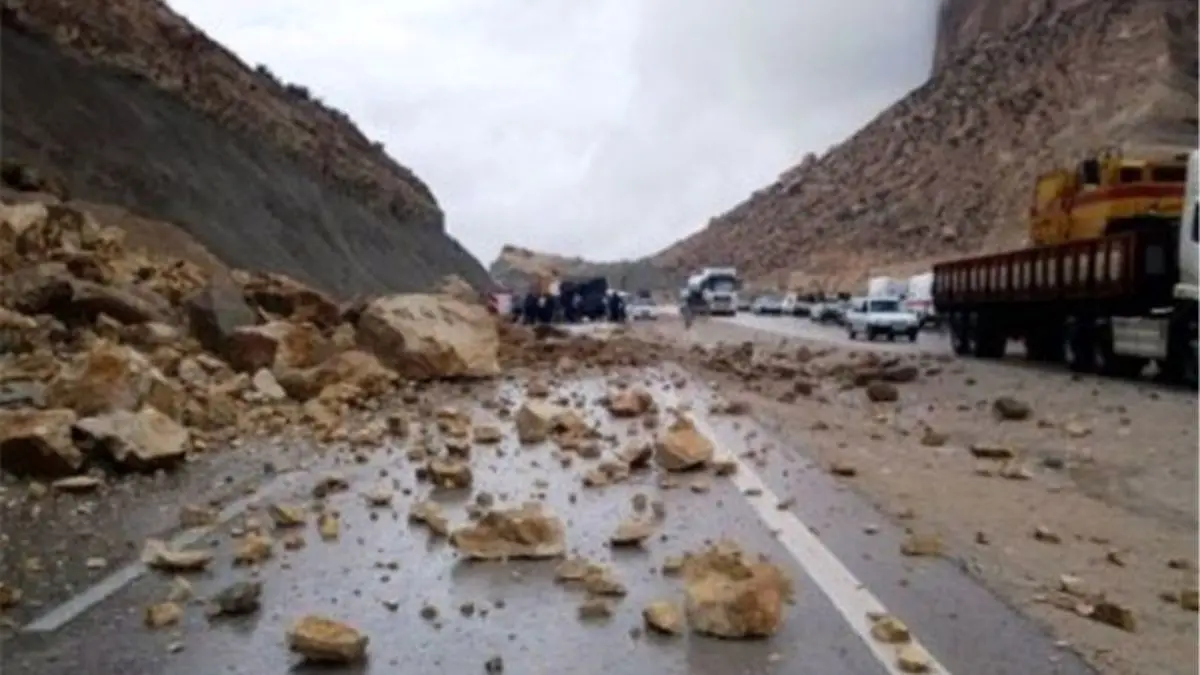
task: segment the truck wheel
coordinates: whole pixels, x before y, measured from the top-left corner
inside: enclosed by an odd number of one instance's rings
[[[907,337],[910,342],[916,343],[918,339],[920,328],[915,330],[909,330],[907,333]]]
[[[869,327],[865,329],[865,337],[868,342],[874,342],[876,339],[876,331]]]
[[[949,325],[951,336],[951,341],[953,350],[956,355],[963,356],[971,355],[974,351],[974,339],[973,333],[965,315],[961,314],[957,314],[949,318]]]
[[[994,326],[992,321],[985,316],[980,316],[976,322],[975,333],[975,356],[988,359],[1000,359],[1004,356],[1007,345],[1007,337],[1006,333]]]
[[[892,342],[896,341],[896,333],[892,331],[889,330],[887,333],[887,341]]]
[[[1080,373],[1089,373],[1095,370],[1093,339],[1089,321],[1076,318],[1068,321],[1064,331],[1063,348],[1064,360],[1070,370]]]
[[[854,341],[858,338],[857,333],[853,328],[847,327],[847,337],[849,341]]]

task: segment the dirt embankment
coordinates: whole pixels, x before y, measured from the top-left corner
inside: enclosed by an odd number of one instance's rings
[[[116,3],[5,0],[3,34],[3,158],[55,176],[72,198],[117,205],[145,216],[174,223],[228,265],[284,273],[343,296],[428,288],[451,272],[480,287],[488,282],[486,271],[444,228],[443,215],[428,187],[359,132],[345,115],[314,100],[303,87],[282,83],[263,68],[254,70],[156,0],[126,0]]]

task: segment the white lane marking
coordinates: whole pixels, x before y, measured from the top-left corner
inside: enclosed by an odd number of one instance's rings
[[[739,466],[730,478],[766,527],[778,534],[776,538],[807,573],[842,616],[845,621],[890,674],[903,674],[897,664],[896,646],[881,643],[870,636],[871,622],[869,616],[889,613],[880,600],[872,594],[812,532],[793,512],[776,508],[780,500],[750,465],[735,453],[730,457]],[[913,635],[912,644],[929,654],[930,672],[951,675],[949,671]],[[714,440],[720,437],[702,416],[693,410],[690,416],[699,430]],[[760,490],[759,496],[753,498],[746,493]]]
[[[114,572],[83,592],[74,596],[23,627],[22,632],[33,633],[54,632],[117,592],[143,575],[148,569],[139,558]],[[213,525],[185,530],[169,540],[168,546],[172,548],[183,548],[191,545],[243,512],[262,492],[257,490],[255,493],[232,502],[221,511]],[[281,475],[267,487],[273,486],[285,478]]]

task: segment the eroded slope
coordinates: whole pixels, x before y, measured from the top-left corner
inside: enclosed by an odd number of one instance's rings
[[[344,114],[313,101],[301,87],[281,84],[265,71],[254,71],[157,0],[125,0],[116,3],[5,0],[3,41],[3,157],[54,172],[73,196],[91,201],[113,203],[154,218],[176,223],[229,265],[282,272],[344,295],[428,287],[452,272],[479,286],[489,282],[485,270],[463,247],[444,233],[443,215],[428,187],[363,136]]]

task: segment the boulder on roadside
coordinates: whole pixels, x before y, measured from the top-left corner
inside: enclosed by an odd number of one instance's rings
[[[205,349],[215,354],[222,354],[229,335],[237,328],[256,325],[260,318],[246,302],[240,290],[227,275],[216,275],[208,284],[184,299],[183,304],[186,312],[191,333]]]
[[[668,471],[685,471],[705,466],[711,461],[714,453],[714,447],[711,441],[695,428],[694,424],[687,416],[680,415],[676,419],[656,442],[654,458],[658,465]]]
[[[75,433],[82,447],[93,453],[98,453],[121,467],[139,471],[147,471],[174,466],[183,460],[188,448],[189,432],[169,417],[152,407],[146,406],[136,412],[121,410],[78,420],[75,424]]]
[[[643,388],[632,388],[609,393],[605,400],[605,404],[608,410],[614,417],[623,418],[637,417],[654,409],[655,403],[652,395]]]
[[[329,344],[313,324],[295,324],[288,321],[278,320],[263,324],[238,327],[232,330],[226,338],[223,356],[236,371],[252,373],[263,368],[306,368],[316,365],[329,356]]]
[[[792,596],[792,584],[780,568],[762,559],[753,561],[733,543],[723,542],[685,559],[683,569],[687,618],[693,630],[700,633],[730,639],[758,638],[772,636],[782,623],[785,602]]]
[[[0,468],[15,475],[43,476],[57,477],[76,473],[83,466],[84,456],[74,445],[71,435],[71,427],[76,419],[75,413],[68,409],[36,410],[32,409],[6,410],[0,409]]]
[[[49,383],[44,394],[47,407],[73,409],[81,418],[119,410],[137,410],[146,404],[174,419],[180,419],[186,406],[186,397],[180,388],[170,381],[142,354],[133,348],[103,340],[97,340]]]
[[[324,330],[335,327],[341,322],[341,308],[330,296],[289,277],[267,272],[243,272],[242,289],[245,300],[268,314],[289,320],[294,323],[311,323]]]
[[[308,368],[276,368],[274,373],[278,382],[292,399],[306,401],[320,395],[323,390],[336,384],[346,384],[356,387],[369,396],[381,395],[391,390],[397,382],[397,374],[383,365],[373,354],[356,349],[352,349],[334,355],[317,366]]]
[[[298,620],[288,629],[287,636],[288,648],[312,662],[335,664],[359,662],[364,659],[369,640],[367,636],[347,624],[321,616],[309,615]]]
[[[469,559],[484,560],[502,560],[524,558],[532,559],[560,557],[565,554],[565,531],[562,521],[553,515],[544,511],[538,504],[532,503],[513,509],[488,511],[477,522],[460,528],[451,533],[450,542],[463,555]]]
[[[526,444],[534,444],[544,442],[555,429],[557,421],[570,412],[566,408],[537,400],[528,400],[518,410],[514,418],[519,442]]]
[[[499,338],[495,320],[482,305],[469,304],[445,295],[402,294],[377,298],[366,305],[357,322],[359,343],[402,376],[417,379],[494,377],[500,373],[498,356]]]

